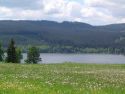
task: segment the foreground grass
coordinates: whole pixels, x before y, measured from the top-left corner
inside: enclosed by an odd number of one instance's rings
[[[62,64],[51,64],[45,65],[47,64],[39,65],[35,65],[7,64],[0,64],[0,94],[125,94],[125,65],[106,65],[86,64],[71,64],[66,63]]]

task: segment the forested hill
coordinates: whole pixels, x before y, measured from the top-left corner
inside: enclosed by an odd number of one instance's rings
[[[33,44],[38,45],[53,45],[51,46],[57,45],[66,46],[83,47],[88,47],[92,48],[103,47],[103,48],[108,47],[125,47],[125,24],[114,24],[102,26],[93,26],[89,24],[77,22],[66,22],[66,21],[61,23],[50,21],[0,21],[0,39],[4,45],[5,46],[7,46],[8,41],[10,38],[14,38],[15,39],[17,44],[20,45],[29,45]]]

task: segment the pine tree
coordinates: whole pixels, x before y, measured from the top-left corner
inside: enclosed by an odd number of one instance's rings
[[[4,51],[3,51],[1,43],[0,44],[0,61],[3,61],[4,59]]]
[[[7,50],[7,58],[6,59],[8,63],[17,63],[16,50],[15,43],[13,39],[11,39],[10,43]]]
[[[21,49],[20,48],[16,48],[16,60],[17,58],[16,62],[21,63],[21,59],[23,58]]]
[[[41,61],[39,49],[33,46],[34,47],[29,47],[27,55],[27,58],[26,63],[35,64],[36,64],[40,61]]]

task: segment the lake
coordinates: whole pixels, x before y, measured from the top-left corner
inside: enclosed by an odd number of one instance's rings
[[[44,64],[57,63],[71,62],[82,63],[90,63],[105,64],[125,64],[125,57],[124,55],[120,55],[104,54],[59,54],[53,53],[55,54],[49,53],[42,53],[41,55],[42,61],[38,63],[46,63]],[[27,59],[26,58],[26,54],[23,54],[23,57],[25,58],[21,61],[24,63],[24,59]]]

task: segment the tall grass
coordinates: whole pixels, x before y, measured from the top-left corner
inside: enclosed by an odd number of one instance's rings
[[[77,64],[65,63],[63,64],[51,64],[33,65],[13,64],[0,64],[0,94],[125,94],[125,65],[113,65],[86,64]]]

